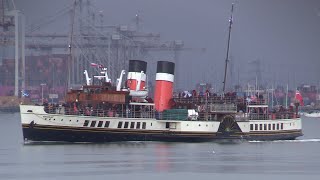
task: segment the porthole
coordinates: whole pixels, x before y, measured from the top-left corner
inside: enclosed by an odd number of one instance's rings
[[[71,122],[71,120],[68,121]]]
[[[208,125],[205,126],[208,127]]]
[[[75,122],[79,122],[79,120],[78,120]]]
[[[55,120],[54,118],[53,120]]]
[[[47,120],[47,118],[44,119]]]
[[[199,123],[199,128],[201,126]]]
[[[63,121],[63,119],[60,120]]]
[[[189,126],[188,123],[187,126]]]

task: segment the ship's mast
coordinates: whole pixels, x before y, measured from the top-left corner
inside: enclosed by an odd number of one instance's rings
[[[231,32],[233,21],[233,14],[234,4],[233,2],[231,9],[231,15],[229,21],[229,28],[228,37],[227,50],[225,64],[224,78],[223,85],[223,92],[225,92],[226,84],[227,73],[227,69],[229,58],[230,41],[231,37]]]
[[[72,61],[73,61],[72,50],[73,52],[73,47],[74,25],[76,2],[76,0],[74,0],[73,6],[70,12],[70,23],[71,29],[69,37],[69,44],[68,46],[69,50],[69,54],[67,66],[67,75],[68,75],[66,91],[71,87],[71,77],[73,72],[71,70],[72,68],[70,67],[74,65]]]

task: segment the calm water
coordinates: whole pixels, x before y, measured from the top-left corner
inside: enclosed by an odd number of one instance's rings
[[[303,178],[310,179],[320,179],[320,118],[303,118],[304,136],[294,141],[256,142],[247,142],[227,144],[215,143],[174,143],[152,142],[129,142],[98,144],[77,144],[23,145],[19,113],[14,114],[0,114],[0,179],[121,179],[130,178],[130,180],[139,179],[196,179],[212,179],[216,178],[223,179],[251,179],[255,178],[264,179],[299,179]]]

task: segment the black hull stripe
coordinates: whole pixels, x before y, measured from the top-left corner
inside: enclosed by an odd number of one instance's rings
[[[211,136],[217,133],[211,132],[213,133],[204,132],[206,133],[194,131],[195,132],[184,132],[164,130],[148,130],[128,129],[121,129],[101,128],[93,128],[79,127],[61,126],[41,125],[36,125],[32,128],[35,129],[49,130],[66,131],[74,131],[91,132],[114,133],[118,133],[145,134],[157,134],[170,133],[178,135],[190,135],[195,136],[193,135],[200,136]],[[29,125],[24,124],[23,127],[24,128],[29,128]]]
[[[83,131],[94,132],[103,132],[124,133],[158,133],[169,132],[173,132],[181,134],[188,134],[207,135],[211,135],[216,132],[209,133],[207,132],[191,131],[193,132],[181,132],[165,130],[153,130],[133,129],[119,129],[103,128],[83,127],[62,126],[46,125],[40,125],[36,124],[34,128],[42,129],[63,130]],[[283,130],[279,131],[273,131],[267,132],[269,131],[253,132],[246,133],[240,132],[236,132],[233,134],[238,135],[243,135],[247,134],[254,135],[267,135],[284,134],[299,133],[303,134],[301,130]],[[29,124],[23,124],[22,126],[25,128],[29,128]]]

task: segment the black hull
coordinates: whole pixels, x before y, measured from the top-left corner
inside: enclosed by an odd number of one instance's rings
[[[105,142],[128,141],[155,141],[178,142],[203,142],[225,140],[235,141],[242,140],[289,140],[294,139],[302,135],[301,131],[293,131],[282,133],[275,132],[271,134],[260,134],[247,135],[243,133],[225,134],[219,133],[202,133],[194,132],[186,134],[181,132],[176,133],[165,131],[154,131],[146,130],[142,131],[118,130],[110,130],[95,128],[85,128],[63,127],[43,126],[35,125],[31,128],[28,124],[23,127],[23,132],[24,140],[29,141],[41,141],[68,142],[86,142],[101,143]]]
[[[23,127],[23,135],[25,140],[38,141],[48,141],[71,142],[86,142],[101,143],[106,142],[129,141],[156,141],[179,142],[203,142],[210,141],[217,138],[215,133],[207,133],[203,134],[195,133],[184,134],[165,131],[147,131],[149,130],[141,131],[134,131],[126,130],[128,131],[118,130],[108,130],[97,128],[80,128],[62,127],[58,127],[40,126],[36,125],[33,127]]]

